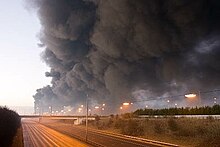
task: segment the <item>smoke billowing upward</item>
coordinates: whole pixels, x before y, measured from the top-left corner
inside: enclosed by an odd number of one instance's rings
[[[49,101],[57,102],[61,105],[65,104],[74,105],[84,101],[87,94],[94,102],[99,103],[105,102],[116,106],[124,101],[138,98],[137,93],[141,91],[145,93],[144,98],[155,96],[172,95],[188,92],[191,90],[200,90],[215,89],[220,87],[220,62],[219,58],[220,54],[220,2],[217,0],[181,0],[177,1],[173,0],[99,0],[33,0],[32,3],[37,10],[42,25],[42,29],[40,34],[41,46],[45,47],[42,57],[47,64],[51,67],[51,72],[46,72],[45,76],[52,77],[52,86],[39,89],[34,97],[36,101],[40,99],[45,103],[49,103]]]

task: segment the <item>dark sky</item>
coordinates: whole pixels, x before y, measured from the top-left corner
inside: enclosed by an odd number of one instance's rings
[[[88,94],[93,103],[101,103],[105,102],[112,105],[112,110],[124,101],[134,101],[138,99],[148,99],[148,97],[155,97],[180,94],[199,90],[202,91],[216,89],[220,88],[220,39],[220,1],[216,0],[146,0],[37,0],[33,0],[31,4],[38,12],[42,27],[40,35],[41,45],[45,49],[42,55],[43,59],[52,70],[44,74],[49,77],[53,77],[52,82],[52,86],[47,86],[39,89],[34,97],[36,101],[40,99],[46,104],[53,102],[62,105],[74,105],[83,102]],[[160,106],[160,99],[155,104]]]

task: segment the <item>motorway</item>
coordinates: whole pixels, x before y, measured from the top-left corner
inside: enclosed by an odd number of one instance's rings
[[[150,141],[146,142],[148,141],[139,140],[135,138],[130,138],[123,135],[119,135],[105,132],[99,131],[93,129],[89,129],[88,133],[87,142],[94,146],[103,147],[153,147],[164,146],[162,147],[169,146],[175,146],[177,145],[165,144],[160,144],[160,142],[156,143],[154,143]],[[86,132],[85,127],[76,126],[76,125],[55,122],[53,123],[43,123],[47,126],[53,129],[68,135],[81,140],[85,140]]]
[[[87,142],[84,144],[85,140],[86,132],[85,127],[60,122],[60,120],[56,121],[48,119],[44,120],[40,120],[39,124],[39,119],[27,118],[23,118],[22,121],[23,133],[24,143],[24,147],[53,147],[51,146],[58,147],[87,147],[91,146],[104,147],[155,147],[164,146],[162,147],[171,146],[178,146],[166,143],[163,143],[156,141],[140,139],[138,138],[105,132],[93,129],[88,130]]]
[[[24,143],[24,147],[86,147],[91,146],[73,138],[71,138],[71,137],[56,131],[45,126],[37,122],[32,119],[22,119],[23,137]]]

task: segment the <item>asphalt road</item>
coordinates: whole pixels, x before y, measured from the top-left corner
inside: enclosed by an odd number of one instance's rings
[[[153,144],[140,141],[136,141],[133,139],[123,137],[112,135],[104,134],[94,130],[89,130],[88,133],[88,139],[87,137],[88,142],[95,146],[104,147],[158,147],[158,145],[155,145]],[[84,127],[81,127],[73,125],[61,123],[56,122],[58,123],[50,123],[44,124],[47,126],[53,129],[68,135],[82,140],[86,140],[85,139],[86,132]]]
[[[23,136],[24,140],[24,147],[85,147],[92,146],[87,144],[86,144],[68,136],[54,130],[36,122],[30,119],[22,119]]]

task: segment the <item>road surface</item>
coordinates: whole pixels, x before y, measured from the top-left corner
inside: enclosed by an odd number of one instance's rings
[[[174,146],[172,145],[163,145],[150,142],[146,142],[144,141],[138,140],[131,138],[127,138],[123,136],[105,133],[100,132],[93,129],[89,129],[88,133],[87,142],[95,146],[104,147],[153,147],[164,146],[162,147],[169,146]],[[77,126],[69,124],[66,124],[57,122],[55,123],[46,123],[45,125],[53,129],[68,135],[79,139],[82,140],[86,139],[85,138],[86,132],[84,127]]]
[[[84,143],[70,137],[54,130],[47,127],[38,123],[37,122],[30,119],[22,119],[23,136],[24,140],[24,147],[87,147],[91,145],[89,145]]]

